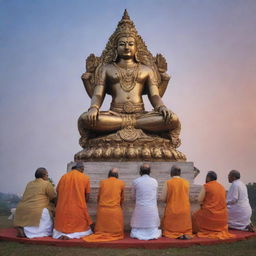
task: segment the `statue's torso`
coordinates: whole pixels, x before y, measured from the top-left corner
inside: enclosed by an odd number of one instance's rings
[[[112,96],[112,103],[122,104],[128,101],[135,103],[143,103],[142,97],[142,93],[144,89],[147,85],[147,81],[150,70],[147,66],[140,64],[136,67],[132,68],[127,71],[118,67],[118,66],[113,64],[109,64],[105,66],[106,70],[106,86],[110,92]],[[128,77],[127,88],[124,84],[125,77],[128,73]],[[129,84],[129,77],[131,81]]]

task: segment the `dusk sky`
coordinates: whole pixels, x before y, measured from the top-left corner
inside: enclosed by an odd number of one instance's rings
[[[201,172],[194,182],[203,185],[207,171],[212,170],[217,172],[219,181],[228,189],[227,174],[232,168],[241,171],[241,178],[245,183],[256,182],[256,25],[256,0],[250,0],[131,0],[127,1],[115,0],[97,1],[77,0],[0,0],[0,74],[1,80],[0,91],[0,157],[1,169],[0,192],[22,193],[28,181],[33,180],[36,167],[45,166],[56,184],[66,171],[67,163],[73,160],[74,154],[81,150],[78,140],[77,120],[80,114],[88,109],[90,100],[84,89],[80,76],[85,70],[85,59],[91,52],[100,57],[102,51],[126,8],[137,29],[153,55],[161,53],[165,56],[168,64],[168,72],[172,77],[168,88],[163,98],[168,108],[179,116],[182,126],[181,136],[182,145],[179,149]],[[109,97],[100,109],[105,110],[109,109]],[[147,110],[152,110],[147,98],[145,99]]]

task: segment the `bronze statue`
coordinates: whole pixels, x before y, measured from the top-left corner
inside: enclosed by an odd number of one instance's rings
[[[80,145],[85,149],[75,155],[75,160],[112,160],[118,157],[125,161],[143,159],[145,155],[151,159],[166,160],[186,160],[185,155],[175,149],[180,145],[179,137],[181,126],[178,117],[165,106],[161,98],[166,90],[170,77],[167,73],[167,64],[164,57],[160,54],[155,57],[149,52],[144,42],[137,32],[135,27],[126,10],[115,31],[109,39],[105,49],[100,57],[97,57],[92,54],[86,59],[86,72],[81,76],[86,90],[91,99],[91,104],[87,112],[83,113],[78,120],[78,128],[81,136],[80,141]],[[99,111],[106,94],[110,94],[112,98],[111,106],[109,111]],[[149,112],[144,109],[142,94],[147,94],[154,110]],[[108,149],[108,154],[100,153]],[[166,154],[166,151],[175,153]],[[108,157],[96,157],[102,155]]]

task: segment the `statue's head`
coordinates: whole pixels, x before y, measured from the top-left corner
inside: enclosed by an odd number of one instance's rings
[[[146,45],[142,39],[138,34],[133,22],[131,21],[129,16],[126,10],[125,11],[122,18],[119,22],[117,27],[114,33],[110,37],[105,49],[103,52],[101,57],[104,63],[109,63],[117,61],[118,57],[131,58],[130,54],[137,62],[140,62],[146,65],[152,65],[153,61],[153,56],[148,50]],[[129,49],[124,50],[125,46]]]
[[[135,57],[136,51],[136,42],[134,37],[127,35],[125,36],[123,36],[119,38],[118,37],[116,49],[117,58],[130,59]]]

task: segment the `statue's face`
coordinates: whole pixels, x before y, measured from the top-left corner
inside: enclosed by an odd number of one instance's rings
[[[135,39],[132,37],[120,37],[118,41],[117,48],[118,56],[122,58],[127,58],[125,59],[133,58],[136,52],[136,46]]]

